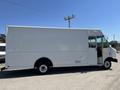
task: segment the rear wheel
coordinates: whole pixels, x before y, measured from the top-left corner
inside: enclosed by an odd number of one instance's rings
[[[111,67],[111,61],[106,60],[104,63],[104,68],[106,69],[110,69]]]
[[[39,63],[37,69],[37,71],[41,74],[46,74],[48,72],[49,68],[48,64],[46,63]]]

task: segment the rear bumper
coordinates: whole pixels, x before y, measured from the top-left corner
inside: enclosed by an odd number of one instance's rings
[[[114,58],[110,61],[115,62],[117,63],[118,61],[118,59]]]

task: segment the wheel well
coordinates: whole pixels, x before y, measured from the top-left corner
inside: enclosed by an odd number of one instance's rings
[[[104,60],[106,61],[112,61],[114,59],[111,57],[109,57]]]
[[[53,65],[53,64],[49,58],[43,57],[41,58],[40,58],[37,60],[36,61],[34,65],[34,69],[35,68],[40,64],[38,63],[45,63],[49,66],[52,67]]]

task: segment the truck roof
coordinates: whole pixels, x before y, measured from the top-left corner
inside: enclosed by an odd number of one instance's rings
[[[11,28],[9,27],[14,28],[38,28],[52,30],[50,29],[54,30],[52,29],[57,30],[76,30],[87,31],[89,36],[103,36],[103,34],[99,28],[70,28],[56,27],[48,27],[34,26],[26,26],[12,25],[7,25],[7,28]]]
[[[27,26],[15,25],[7,25],[7,27],[12,27],[25,28],[40,28],[53,29],[59,29],[72,30],[100,30],[100,28],[71,28],[59,27],[49,27],[37,26]]]

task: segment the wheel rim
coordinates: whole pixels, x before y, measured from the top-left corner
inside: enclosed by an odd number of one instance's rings
[[[108,61],[106,61],[104,66],[107,68],[111,67],[110,66],[110,62]]]
[[[48,69],[47,65],[41,65],[39,68],[40,72],[42,73],[46,73]]]

